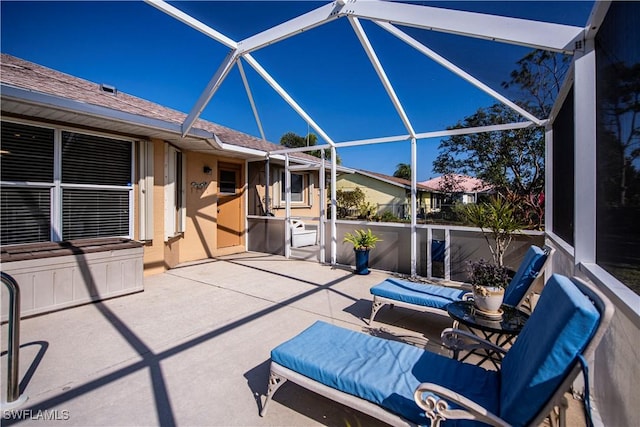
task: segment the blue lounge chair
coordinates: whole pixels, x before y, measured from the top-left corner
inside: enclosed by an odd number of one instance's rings
[[[554,274],[546,284],[537,306],[515,343],[505,355],[499,371],[488,370],[406,344],[374,337],[321,322],[317,322],[301,333],[272,350],[268,393],[260,415],[266,415],[268,405],[274,393],[287,380],[393,425],[477,425],[477,421],[499,426],[516,425],[538,426],[546,417],[555,414],[554,407],[560,407],[559,421],[564,420],[564,395],[581,371],[580,359],[590,360],[613,315],[613,305],[598,291],[580,280]]]
[[[446,305],[452,302],[471,298],[471,293],[467,290],[431,284],[416,283],[397,279],[389,278],[369,290],[373,296],[372,308],[369,323],[372,323],[377,312],[386,304],[395,305],[412,309],[419,309],[440,314],[447,315]],[[551,257],[553,249],[547,246],[543,249],[532,245],[527,251],[517,271],[505,291],[504,303],[510,305],[518,307],[524,303],[532,286],[538,278],[542,276],[545,264]]]

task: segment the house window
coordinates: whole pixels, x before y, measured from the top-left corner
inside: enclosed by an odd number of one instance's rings
[[[640,84],[640,2],[612,2],[606,17],[599,29],[596,39],[597,88],[596,101],[597,114],[596,165],[597,188],[596,193],[596,263],[634,291],[640,295],[640,201],[640,112],[639,108]]]
[[[3,245],[102,237],[131,237],[131,208],[132,142],[11,122],[2,122],[1,215],[1,241]]]
[[[62,214],[62,240],[119,236],[129,236],[129,203],[131,187],[132,142],[114,140],[95,136],[63,131],[61,147],[62,151],[61,166]]]
[[[186,221],[186,197],[185,193],[186,185],[186,158],[182,152],[165,142],[165,241],[177,236],[185,231]]]
[[[304,189],[307,187],[308,179],[308,174],[291,173],[291,203],[305,203],[305,193]],[[281,177],[281,202],[286,203],[286,187],[285,189],[286,181],[285,172],[282,172]]]
[[[1,245],[9,244],[43,242],[51,240],[51,211],[54,170],[54,130],[6,122],[2,122],[1,133],[1,157],[0,178],[2,185],[0,194],[1,206],[0,213]]]
[[[232,195],[236,194],[237,188],[237,171],[232,169],[233,170],[225,170],[221,169],[220,173],[219,192],[225,195]]]

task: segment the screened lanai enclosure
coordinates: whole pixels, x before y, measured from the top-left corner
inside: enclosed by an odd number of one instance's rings
[[[407,150],[412,170],[409,217],[411,221],[410,228],[393,234],[388,241],[402,241],[403,251],[396,251],[398,260],[390,261],[389,265],[413,276],[417,274],[431,276],[431,253],[433,236],[430,228],[418,231],[416,195],[418,144],[434,144],[437,138],[544,126],[548,120],[523,107],[430,47],[424,33],[443,32],[460,37],[487,40],[519,46],[518,55],[536,48],[564,55],[572,55],[583,36],[583,27],[487,15],[463,11],[438,9],[421,5],[369,1],[359,2],[338,1],[324,5],[243,40],[233,40],[169,4],[161,2],[149,2],[154,6],[209,36],[230,49],[183,124],[183,135],[187,133],[234,67],[238,69],[260,133],[265,139],[262,121],[243,64],[245,63],[285,101],[318,136],[321,143],[311,148],[291,149],[271,152],[267,159],[255,160],[267,163],[263,175],[270,177],[270,169],[277,171],[284,169],[284,191],[273,193],[269,177],[260,195],[250,195],[250,200],[259,199],[268,208],[250,209],[249,215],[261,214],[271,208],[274,198],[285,211],[284,218],[288,225],[284,227],[275,220],[249,217],[250,226],[268,238],[257,239],[249,237],[248,248],[272,251],[264,245],[282,241],[275,249],[279,253],[290,255],[292,209],[291,190],[292,171],[319,170],[320,214],[317,223],[320,262],[346,263],[346,256],[340,256],[338,244],[348,227],[338,230],[336,207],[336,192],[337,150],[359,147],[362,152],[378,144],[397,144],[399,150]],[[336,141],[329,134],[285,88],[285,83],[280,83],[256,60],[256,54],[288,39],[312,31],[322,31],[325,26],[339,33],[346,48],[357,48],[366,58],[368,68],[374,71],[385,97],[379,101],[388,103],[401,126],[401,133],[347,141]],[[419,111],[413,114],[401,99],[380,58],[369,34],[372,29],[387,34],[400,46],[407,46],[421,58],[426,58],[442,69],[457,76],[462,84],[467,85],[491,100],[504,105],[515,113],[512,123],[498,123],[470,128],[429,130],[419,116],[421,104],[409,103]],[[304,163],[290,157],[292,153],[309,151],[327,149],[329,159]],[[445,278],[450,279],[450,244],[445,246]],[[284,240],[272,238],[282,230],[286,233]],[[450,235],[448,227],[435,232]],[[326,182],[331,183],[327,195]],[[352,34],[343,34],[345,27]],[[438,241],[448,241],[443,235]],[[366,24],[377,28],[365,29]],[[346,44],[347,36],[353,43]]]
[[[147,2],[227,48],[227,53],[181,127],[185,135],[235,68],[239,71],[259,133],[265,138],[263,114],[251,88],[266,83],[299,117],[302,124],[319,137],[317,146],[277,150],[249,161],[249,175],[261,170],[266,178],[251,197],[257,201],[247,214],[247,248],[291,256],[291,223],[296,217],[297,180],[302,172],[317,171],[319,178],[312,189],[320,194],[320,216],[305,219],[317,233],[319,262],[351,264],[350,252],[341,246],[344,233],[358,227],[371,227],[384,238],[374,267],[434,278],[433,242],[444,243],[444,267],[439,277],[459,279],[459,266],[451,258],[474,245],[466,230],[417,224],[416,189],[421,147],[455,136],[535,128],[545,133],[545,232],[525,236],[515,247],[543,241],[557,249],[550,272],[581,276],[597,284],[617,305],[614,331],[600,347],[594,366],[596,406],[603,425],[637,425],[640,421],[634,407],[634,386],[640,378],[636,345],[640,337],[638,285],[639,264],[638,191],[638,67],[640,63],[640,3],[618,2],[565,3],[562,7],[574,12],[574,20],[544,22],[545,9],[557,6],[552,2],[537,3],[535,18],[504,16],[482,13],[483,2],[447,3],[445,8],[428,6],[430,2],[338,1],[325,4],[309,4],[307,12],[235,40],[218,30],[201,5],[186,6],[156,1]],[[363,156],[374,157],[383,143],[406,153],[411,169],[410,221],[402,225],[337,220],[336,210],[336,176],[348,172],[349,165],[338,165],[338,154],[356,150]],[[532,102],[521,102],[504,82],[510,77],[500,73],[500,55],[522,57],[533,49],[553,53],[565,66],[548,109],[532,108]],[[430,105],[454,109],[468,98],[450,87],[445,94],[435,92],[432,82],[443,72],[457,77],[460,86],[479,95],[483,105],[500,104],[510,111],[513,121],[466,127],[426,120]],[[332,103],[331,92],[348,93],[365,70],[378,81],[366,90],[379,90],[397,125],[387,134],[371,135],[366,124],[367,106],[350,103],[346,107]],[[307,83],[325,87],[312,99],[299,99],[287,89],[287,78],[277,79],[268,69],[277,67],[268,55],[272,50],[293,61],[299,72],[278,74],[303,80],[305,65],[323,69],[328,78]],[[286,53],[291,38],[305,39],[314,31],[326,39],[321,46],[313,45],[313,65],[294,60],[302,51]],[[387,72],[389,61],[402,60],[408,68],[428,65],[421,81],[405,81],[398,72]],[[270,186],[269,174],[283,174],[284,187],[275,192]],[[300,153],[323,149],[321,158],[299,158]],[[269,215],[275,198],[284,214],[279,217]],[[356,102],[363,94],[356,91],[345,99]],[[364,59],[358,64],[347,59],[349,55]],[[333,127],[340,134],[348,138],[331,136]],[[588,12],[575,18],[581,7]],[[491,43],[491,50],[476,49]],[[389,48],[402,54],[389,56]],[[479,58],[475,52],[492,52]],[[360,116],[348,115],[356,109]],[[346,124],[350,132],[341,131]]]

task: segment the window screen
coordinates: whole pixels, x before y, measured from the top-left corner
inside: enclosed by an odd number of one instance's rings
[[[564,102],[553,125],[553,202],[552,212],[553,218],[553,232],[570,245],[574,245],[574,166],[575,162],[574,157],[575,146],[574,135],[574,93],[571,89]]]
[[[599,265],[640,295],[640,206],[640,2],[612,2],[606,17],[601,26],[596,38],[597,133],[596,252],[596,260]]]

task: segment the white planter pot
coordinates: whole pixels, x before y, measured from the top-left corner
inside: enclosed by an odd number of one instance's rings
[[[502,304],[504,296],[504,289],[497,287],[482,287],[480,290],[479,287],[474,287],[473,294],[475,306],[481,311],[488,313],[495,314],[500,313],[500,307]]]

